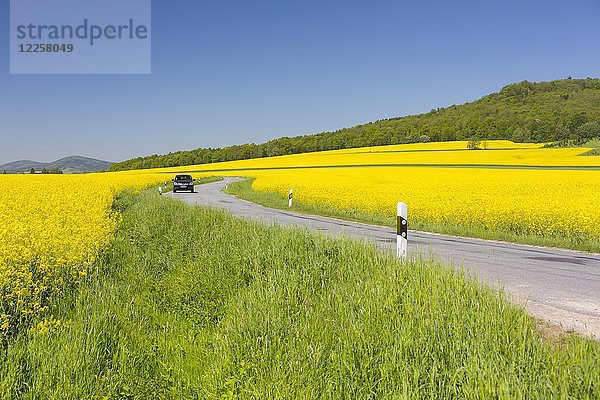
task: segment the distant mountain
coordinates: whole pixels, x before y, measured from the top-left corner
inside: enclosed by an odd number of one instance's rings
[[[37,170],[41,170],[45,168],[49,170],[54,169],[59,169],[65,173],[73,173],[96,172],[103,170],[107,170],[113,163],[105,161],[79,156],[69,156],[50,163],[44,163],[28,160],[21,160],[5,164],[0,166],[0,173],[5,170],[8,172],[28,172],[33,168]]]
[[[382,120],[336,131],[303,136],[278,138],[262,144],[245,144],[216,149],[204,148],[167,154],[142,157],[114,164],[110,167],[110,171],[178,166],[310,152],[348,148],[432,141],[466,140],[471,138],[486,139],[506,139],[518,142],[559,142],[569,144],[582,144],[595,137],[600,137],[600,79],[570,79],[536,83],[525,81],[506,86],[497,93],[493,93],[473,102],[434,109],[424,114]]]

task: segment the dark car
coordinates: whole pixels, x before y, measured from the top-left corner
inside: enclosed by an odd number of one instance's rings
[[[191,175],[178,175],[172,180],[173,184],[173,192],[175,193],[179,191],[187,191],[194,192],[194,180]]]

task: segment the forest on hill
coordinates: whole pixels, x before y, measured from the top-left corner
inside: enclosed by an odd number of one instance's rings
[[[205,148],[137,158],[114,164],[110,167],[111,171],[191,165],[310,152],[348,148],[433,141],[447,141],[477,139],[506,139],[518,142],[542,142],[559,141],[564,143],[579,144],[596,137],[600,137],[600,79],[569,79],[535,83],[527,81],[507,85],[498,92],[486,96],[476,101],[432,110],[424,114],[387,119],[330,132],[292,137],[283,137],[260,144],[245,144],[213,149]]]

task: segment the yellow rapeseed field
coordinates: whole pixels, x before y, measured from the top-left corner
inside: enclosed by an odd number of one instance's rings
[[[189,170],[255,177],[252,189],[286,194],[292,187],[296,199],[307,203],[321,205],[336,209],[356,211],[394,217],[397,200],[408,203],[413,221],[547,237],[565,237],[574,241],[600,241],[600,156],[578,156],[590,150],[585,148],[543,148],[538,144],[517,144],[507,141],[487,141],[482,143],[483,150],[466,150],[467,142],[454,142],[385,146],[321,152],[180,168],[175,170]]]
[[[575,166],[600,167],[600,157],[579,157],[579,155],[592,149],[586,148],[543,148],[538,144],[517,144],[507,141],[487,141],[482,144],[488,150],[467,150],[467,142],[452,142],[385,146],[327,151],[274,157],[208,164],[191,167],[170,168],[169,171],[177,170],[186,171],[191,169],[199,171],[212,171],[279,168],[320,166],[355,166],[378,165],[447,165],[554,166],[558,167]]]
[[[114,197],[124,189],[139,189],[166,179],[165,175],[153,173],[117,173],[113,174],[68,175],[0,175],[0,213],[2,220],[0,227],[0,340],[23,324],[27,324],[45,311],[50,299],[60,293],[67,285],[75,283],[88,272],[88,268],[100,251],[107,244],[120,216],[111,211]],[[58,323],[50,318],[40,322],[36,328],[43,329]]]
[[[257,177],[253,184],[253,189],[286,194],[293,186],[295,199],[308,203],[324,205],[331,208],[372,213],[391,218],[395,216],[397,200],[409,204],[411,220],[415,221],[452,226],[459,226],[501,231],[518,234],[557,237],[561,236],[577,241],[600,240],[600,171],[536,170],[468,168],[386,167],[312,169],[292,170],[260,171],[248,173]]]
[[[600,157],[579,157],[589,149],[546,149],[534,144],[516,144],[506,141],[489,141],[481,144],[486,150],[466,150],[466,142],[457,142],[386,146],[332,151],[194,166],[119,173],[80,175],[0,175],[0,216],[0,341],[21,326],[32,326],[32,330],[44,331],[61,324],[45,311],[52,298],[85,276],[100,250],[107,245],[120,217],[112,211],[113,199],[124,189],[138,189],[170,179],[177,172],[190,171],[197,177],[211,175],[234,175],[255,177],[253,189],[285,194],[293,187],[296,200],[342,210],[349,210],[394,217],[396,201],[408,202],[411,220],[435,224],[486,229],[547,237],[565,236],[576,241],[600,241],[600,218],[598,194],[600,190]],[[592,167],[588,170],[572,168],[577,166]],[[528,169],[516,169],[511,166],[524,166]]]

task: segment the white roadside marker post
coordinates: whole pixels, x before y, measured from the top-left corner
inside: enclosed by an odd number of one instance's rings
[[[228,180],[226,181],[225,190],[228,190],[229,181]]]
[[[397,257],[402,258],[404,261],[407,257],[408,253],[408,208],[406,204],[402,202],[398,202],[397,207]]]
[[[291,208],[292,207],[293,197],[293,189],[290,189],[289,193],[289,197],[288,208]]]
[[[158,191],[159,189],[159,195],[162,196],[163,191],[162,186],[159,186]]]

